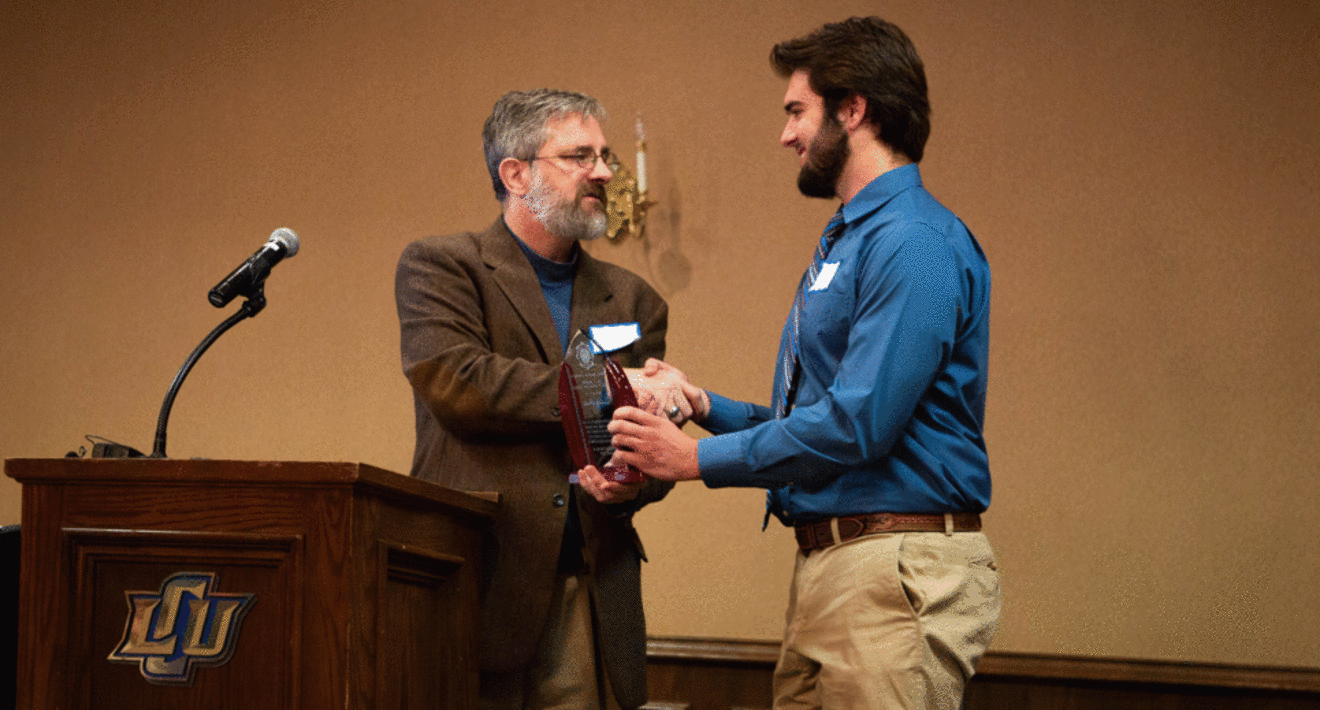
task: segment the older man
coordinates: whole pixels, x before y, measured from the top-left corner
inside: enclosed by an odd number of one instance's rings
[[[605,228],[605,184],[610,178],[609,151],[600,127],[604,109],[591,97],[567,91],[540,90],[508,93],[498,101],[483,130],[483,148],[502,215],[484,231],[425,238],[408,245],[399,262],[396,283],[403,367],[414,393],[416,420],[415,476],[461,490],[500,491],[501,511],[488,539],[484,563],[481,639],[481,699],[483,708],[636,707],[646,702],[645,629],[640,590],[641,546],[630,519],[635,510],[664,496],[673,484],[651,481],[599,490],[593,479],[577,489],[566,480],[573,468],[561,424],[557,396],[558,368],[573,332],[600,325],[637,324],[638,339],[612,354],[626,366],[638,367],[649,357],[663,356],[667,322],[667,303],[637,275],[587,255],[578,242],[603,236]],[[641,401],[659,402],[640,379]]]

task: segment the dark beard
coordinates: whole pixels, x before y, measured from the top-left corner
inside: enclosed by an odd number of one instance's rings
[[[817,134],[807,148],[806,161],[801,168],[797,182],[799,189],[805,196],[829,199],[836,197],[837,183],[850,154],[847,136],[838,120],[827,113]]]

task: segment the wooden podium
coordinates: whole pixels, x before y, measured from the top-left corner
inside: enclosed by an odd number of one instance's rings
[[[29,709],[189,709],[476,708],[477,638],[481,532],[498,509],[494,494],[469,495],[362,464],[140,459],[69,459],[7,459],[5,472],[23,485],[18,688],[18,707]]]

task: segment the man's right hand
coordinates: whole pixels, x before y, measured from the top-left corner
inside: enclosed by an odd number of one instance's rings
[[[689,419],[698,423],[702,422],[709,413],[711,406],[709,396],[705,390],[692,385],[685,374],[671,364],[655,358],[648,358],[641,371],[645,377],[656,379],[676,388],[682,397],[682,401],[674,401],[669,407],[677,406],[684,416],[681,421],[672,416],[667,417],[680,424]],[[663,415],[668,416],[668,412],[659,412]]]

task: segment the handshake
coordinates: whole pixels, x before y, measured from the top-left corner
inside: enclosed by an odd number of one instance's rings
[[[700,423],[710,411],[710,400],[706,391],[691,384],[684,373],[670,364],[650,357],[642,368],[623,368],[636,397],[638,408],[651,414],[664,417],[680,427],[689,420]]]

